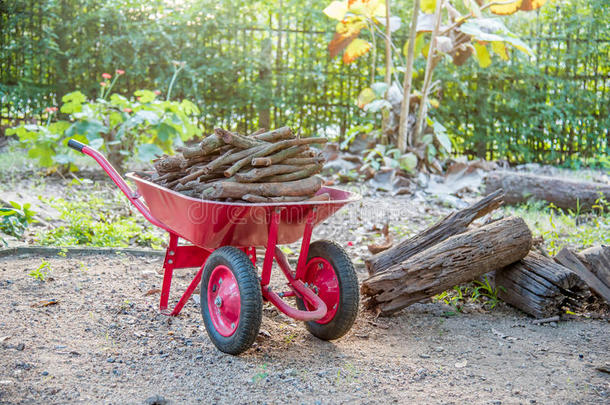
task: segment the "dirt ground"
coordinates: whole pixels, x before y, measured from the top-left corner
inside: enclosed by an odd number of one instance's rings
[[[45,258],[25,256],[0,258],[0,403],[90,403],[135,404],[164,399],[169,403],[276,403],[288,401],[309,404],[346,403],[474,403],[491,404],[564,403],[585,404],[610,402],[610,375],[595,368],[610,361],[609,322],[593,320],[563,322],[556,325],[533,325],[530,318],[504,305],[491,312],[471,311],[451,317],[443,316],[449,307],[436,303],[416,304],[394,317],[374,320],[370,314],[361,312],[353,329],[342,339],[328,343],[310,336],[303,326],[278,313],[268,303],[265,307],[262,329],[254,346],[238,358],[219,352],[208,339],[197,304],[192,299],[176,319],[157,314],[158,293],[146,294],[161,285],[161,259],[116,255],[91,255]],[[51,269],[47,282],[36,281],[27,274],[38,267],[46,259]],[[174,300],[179,289],[187,284],[190,271],[175,280]],[[365,269],[358,267],[359,277],[364,277]],[[58,304],[42,306],[51,299]]]

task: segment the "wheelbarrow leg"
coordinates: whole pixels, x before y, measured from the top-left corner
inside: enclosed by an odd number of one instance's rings
[[[160,301],[160,312],[169,316],[170,312],[168,309],[168,302],[171,286],[172,277],[175,264],[175,252],[177,251],[178,237],[175,233],[170,233],[170,238],[169,245],[167,249],[163,267],[164,269],[164,274],[162,287]]]

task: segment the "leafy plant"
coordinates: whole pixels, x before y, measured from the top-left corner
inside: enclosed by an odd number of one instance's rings
[[[22,238],[25,231],[30,223],[34,222],[35,211],[31,210],[31,203],[26,203],[21,205],[13,201],[9,201],[12,208],[0,208],[0,230],[6,234],[19,238]]]
[[[36,280],[43,282],[46,281],[48,275],[51,271],[51,267],[49,262],[45,260],[43,260],[40,265],[36,269],[27,274]]]
[[[47,125],[24,124],[12,129],[7,130],[7,134],[17,134],[23,147],[27,148],[29,157],[37,159],[39,164],[44,167],[64,165],[74,169],[74,155],[69,153],[66,145],[69,137],[88,144],[92,147],[105,151],[110,162],[118,169],[122,169],[125,161],[131,156],[143,161],[148,161],[165,152],[172,153],[173,147],[181,146],[183,142],[201,133],[193,117],[200,113],[198,107],[188,100],[177,101],[157,100],[160,91],[138,90],[131,99],[111,92],[117,78],[125,72],[117,69],[114,78],[108,73],[103,73],[103,79],[100,83],[100,95],[95,101],[88,101],[85,95],[79,91],[66,94],[62,99],[61,113],[68,114],[68,120],[50,121],[57,110],[56,106],[47,109]],[[176,69],[172,82],[183,66],[180,61],[176,63],[181,67]]]
[[[92,197],[69,201],[61,198],[43,199],[43,202],[47,203],[59,211],[61,219],[68,223],[49,230],[40,231],[37,236],[37,241],[43,245],[73,246],[78,245],[116,247],[125,247],[133,244],[157,248],[161,247],[164,239],[149,230],[143,230],[143,225],[137,222],[136,217],[124,215],[105,199],[101,197]]]

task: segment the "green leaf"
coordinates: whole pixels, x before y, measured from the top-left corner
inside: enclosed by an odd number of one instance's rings
[[[437,121],[432,121],[432,126],[435,136],[437,140],[444,150],[448,153],[452,153],[452,144],[450,139],[446,131],[446,129],[442,124]],[[427,118],[430,120],[432,119]]]
[[[148,103],[153,101],[156,97],[155,93],[151,91],[147,90],[139,90],[134,93],[134,95],[138,98],[141,103]]]
[[[64,113],[69,114],[82,111],[82,104],[86,101],[86,97],[80,91],[77,91],[66,94],[62,99],[64,103],[60,109],[60,111]]]
[[[66,154],[58,154],[54,156],[53,159],[56,163],[65,165],[66,164],[72,163],[74,161],[74,157],[70,155]]]
[[[77,135],[84,135],[89,140],[91,140],[99,138],[101,133],[105,133],[109,129],[105,127],[101,121],[94,119],[90,120],[78,121],[71,125],[69,129],[65,132],[67,137],[71,137]]]
[[[153,144],[142,144],[138,149],[138,159],[145,161],[150,161],[163,154],[163,152],[157,145]]]
[[[162,142],[166,142],[172,138],[174,137],[174,136],[178,131],[172,126],[165,123],[162,123],[158,126],[157,131],[157,136]]]
[[[373,89],[367,87],[367,88],[363,89],[358,96],[357,103],[357,104],[359,108],[363,108],[368,104],[377,98]]]
[[[340,21],[344,18],[348,10],[348,1],[332,1],[331,4],[326,7],[323,11],[327,16],[333,19]]]
[[[409,153],[402,155],[398,160],[400,168],[408,172],[414,172],[417,166],[418,160],[417,156],[414,153],[410,152]]]

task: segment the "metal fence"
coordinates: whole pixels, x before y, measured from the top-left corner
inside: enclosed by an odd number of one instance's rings
[[[55,8],[55,14],[49,12],[50,1],[0,1],[0,125],[38,117],[47,105],[57,105],[59,96],[72,89],[79,89],[91,96],[95,95],[101,73],[119,68],[128,71],[116,89],[126,95],[143,88],[164,90],[172,73],[171,59],[185,60],[188,66],[178,79],[172,98],[189,98],[202,107],[202,122],[207,131],[216,126],[225,126],[247,132],[262,126],[290,125],[305,134],[343,135],[351,127],[368,118],[355,104],[358,92],[370,83],[371,54],[348,66],[328,58],[326,47],[332,35],[332,24],[321,24],[322,14],[305,18],[287,17],[279,10],[269,15],[264,24],[231,25],[194,17],[187,25],[175,20],[151,25],[149,15],[142,11],[122,11],[121,17],[90,12],[89,16],[77,15],[77,11],[64,7]],[[536,52],[535,64],[515,58],[507,63],[499,62],[486,69],[480,69],[473,63],[457,68],[450,66],[437,69],[437,77],[442,78],[441,109],[434,111],[457,140],[458,151],[471,155],[534,161],[558,162],[581,156],[596,156],[607,154],[610,141],[610,38],[605,30],[590,24],[579,31],[567,32],[559,17],[554,20],[536,20],[528,40]],[[382,44],[378,44],[377,65],[383,65]],[[397,38],[399,49],[405,39]],[[69,0],[59,0],[64,6]]]

